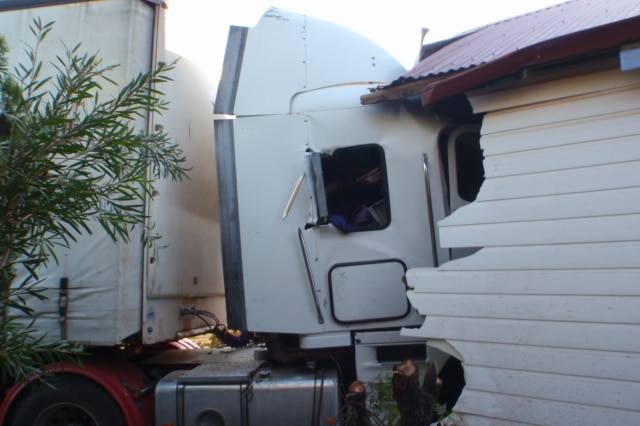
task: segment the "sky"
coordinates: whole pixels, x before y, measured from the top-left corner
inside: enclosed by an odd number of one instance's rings
[[[171,10],[167,23],[168,29],[167,48],[197,63],[210,78],[212,85],[217,85],[220,73],[229,25],[254,26],[266,10],[272,6],[330,21],[358,32],[373,40],[392,54],[408,69],[412,66],[419,48],[422,27],[429,29],[424,41],[430,43],[494,22],[561,3],[563,0],[393,0],[383,2],[379,0],[172,0],[168,3]]]

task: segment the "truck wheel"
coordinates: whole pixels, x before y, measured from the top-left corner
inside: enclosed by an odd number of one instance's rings
[[[47,383],[38,383],[31,387],[26,387],[26,393],[20,398],[15,407],[9,425],[14,426],[28,425],[39,426],[102,426],[125,425],[124,417],[118,405],[108,392],[95,383],[83,377],[68,375],[63,375],[47,380]]]

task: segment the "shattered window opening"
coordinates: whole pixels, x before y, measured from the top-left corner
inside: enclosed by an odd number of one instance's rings
[[[385,229],[390,224],[390,212],[384,150],[379,145],[369,144],[337,149],[330,155],[322,155],[322,167],[328,214],[327,220],[343,232],[351,232],[377,230]]]

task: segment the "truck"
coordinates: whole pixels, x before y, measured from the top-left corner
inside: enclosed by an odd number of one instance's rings
[[[155,251],[136,244],[115,244],[97,231],[60,255],[60,264],[40,273],[50,299],[38,303],[36,325],[49,338],[82,343],[90,353],[80,365],[51,366],[55,389],[43,384],[4,384],[0,424],[164,425],[341,424],[347,384],[356,379],[366,383],[387,374],[395,364],[410,358],[420,365],[432,360],[441,367],[442,388],[439,402],[454,410],[465,424],[635,424],[638,420],[640,318],[637,312],[639,226],[638,183],[638,19],[640,8],[623,0],[599,4],[577,0],[491,25],[422,48],[416,66],[407,72],[390,54],[358,34],[321,20],[272,7],[253,28],[231,26],[220,81],[212,109],[200,75],[184,57],[165,91],[173,106],[164,116],[148,116],[145,127],[164,126],[180,142],[192,166],[190,182],[156,182],[158,196],[149,209],[165,246]],[[120,65],[123,80],[179,54],[165,48],[165,20],[170,20],[172,4],[153,0],[33,1],[34,8],[4,0],[0,20],[14,52],[32,16],[43,16]],[[229,342],[244,348],[184,349],[186,336],[228,329],[248,331]]]
[[[190,180],[180,183],[158,181],[147,212],[162,240],[158,249],[150,249],[133,237],[130,243],[114,243],[98,228],[58,254],[58,262],[37,273],[48,299],[28,301],[36,313],[35,329],[48,341],[65,340],[84,345],[88,353],[79,364],[51,365],[49,383],[4,383],[0,423],[8,425],[82,424],[87,425],[298,424],[340,421],[345,385],[357,378],[366,382],[388,372],[394,363],[410,358],[423,363],[428,357],[425,339],[400,336],[401,327],[418,327],[424,320],[409,303],[403,277],[408,268],[434,265],[448,254],[438,247],[432,224],[445,216],[437,151],[442,132],[452,127],[451,121],[405,105],[361,106],[360,95],[373,85],[386,84],[405,70],[394,57],[367,39],[338,25],[273,8],[253,28],[231,27],[222,76],[213,107],[206,79],[188,57],[181,57],[171,76],[174,81],[161,88],[171,105],[164,115],[148,115],[137,124],[145,130],[161,126],[178,141],[189,161]],[[181,55],[170,50],[172,5],[162,0],[112,0],[0,2],[0,27],[10,46],[9,63],[13,65],[24,59],[23,44],[30,42],[29,24],[36,18],[56,24],[40,51],[45,63],[59,54],[57,40],[99,54],[107,64],[120,64],[111,78],[121,82]],[[185,338],[210,331],[224,330],[244,330],[242,337],[223,332],[236,347],[257,335],[257,343],[233,350],[192,349]]]

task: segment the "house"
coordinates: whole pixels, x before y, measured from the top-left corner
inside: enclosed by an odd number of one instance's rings
[[[543,425],[640,424],[640,185],[640,0],[574,0],[476,29],[451,40],[424,47],[422,60],[398,79],[361,97],[362,104],[416,100],[436,114],[472,110],[459,118],[458,124],[481,122],[480,139],[485,174],[474,201],[455,204],[450,196],[450,215],[438,223],[440,244],[451,249],[453,256],[438,267],[408,269],[409,301],[427,318],[419,329],[404,328],[404,335],[426,337],[431,345],[461,360],[466,384],[454,408],[468,425],[539,424]],[[456,256],[454,251],[465,248],[472,254]],[[455,182],[450,181],[450,194],[456,194]]]

